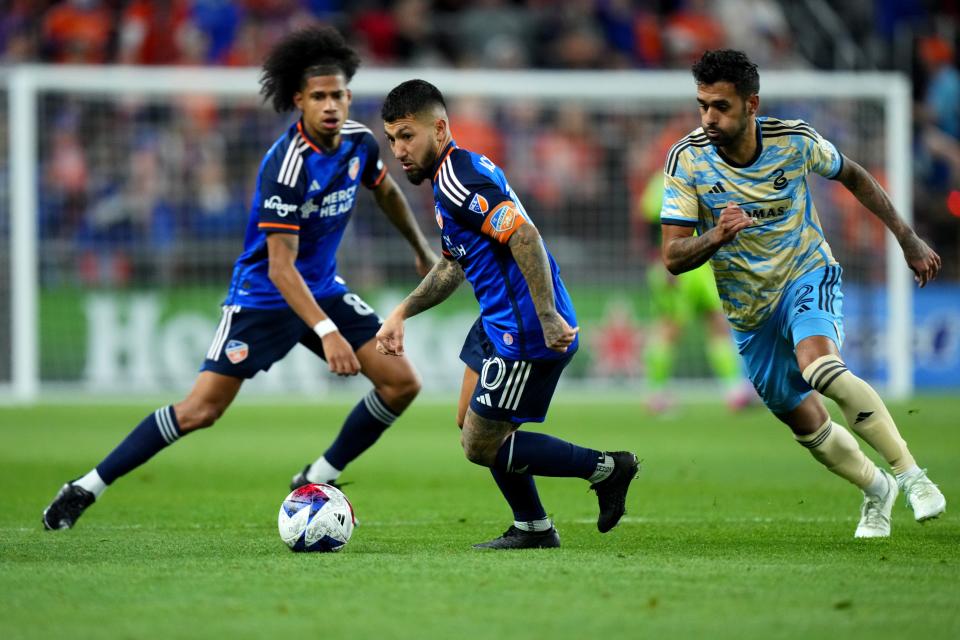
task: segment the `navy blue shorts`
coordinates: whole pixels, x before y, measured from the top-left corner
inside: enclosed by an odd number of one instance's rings
[[[261,371],[265,371],[282,358],[299,342],[325,360],[321,338],[288,307],[277,309],[259,309],[224,305],[222,317],[212,344],[200,369],[238,378],[251,378]],[[320,307],[337,326],[341,334],[355,351],[375,337],[382,322],[374,310],[355,293],[347,292],[343,294],[317,300]]]
[[[562,354],[558,359],[522,360],[510,360],[497,355],[478,318],[469,332],[462,348],[459,359],[480,375],[469,406],[474,412],[484,418],[518,424],[529,422],[543,422],[561,374],[576,352]]]

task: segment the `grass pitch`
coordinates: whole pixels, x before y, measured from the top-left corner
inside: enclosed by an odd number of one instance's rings
[[[469,545],[500,534],[511,518],[487,471],[469,464],[460,453],[451,403],[418,403],[342,478],[362,524],[340,554],[294,554],[279,540],[275,519],[290,476],[324,449],[349,406],[234,406],[215,428],[186,438],[113,486],[71,531],[43,532],[39,514],[63,481],[87,471],[153,407],[55,406],[0,411],[0,638],[194,638],[338,637],[361,638],[771,638],[960,637],[960,432],[956,429],[960,400],[927,397],[891,409],[912,449],[952,503],[942,519],[920,526],[898,497],[890,540],[853,540],[860,499],[855,489],[820,468],[773,418],[760,408],[732,416],[719,406],[688,407],[668,419],[652,419],[630,402],[555,403],[545,430],[586,446],[636,449],[644,465],[628,499],[628,516],[616,530],[603,536],[595,528],[596,502],[583,480],[541,478],[542,497],[562,536],[562,549],[503,553],[474,551]]]

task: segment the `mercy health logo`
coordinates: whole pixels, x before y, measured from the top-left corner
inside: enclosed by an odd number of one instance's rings
[[[290,213],[298,209],[299,205],[284,203],[278,195],[274,195],[263,201],[263,208],[267,210],[272,210],[276,211],[278,216],[285,217]]]
[[[241,341],[235,340],[230,340],[226,345],[224,349],[224,353],[231,363],[236,364],[246,359],[249,353],[249,349],[247,344]]]
[[[318,216],[319,218],[341,215],[348,212],[353,208],[355,195],[358,187],[354,185],[328,194],[321,201]]]

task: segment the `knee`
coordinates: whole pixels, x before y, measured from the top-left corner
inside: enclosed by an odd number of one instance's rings
[[[495,459],[496,451],[491,452],[488,447],[485,447],[482,443],[475,441],[461,433],[460,441],[466,458],[471,462],[478,465],[488,467],[493,466]]]
[[[411,371],[409,374],[387,384],[382,384],[377,387],[377,391],[390,408],[398,412],[403,411],[416,397],[419,393],[422,387],[420,379],[416,373]]]
[[[210,427],[222,416],[224,410],[220,406],[210,403],[200,403],[194,404],[182,403],[174,408],[176,412],[179,425],[182,432],[186,432],[198,429]]]

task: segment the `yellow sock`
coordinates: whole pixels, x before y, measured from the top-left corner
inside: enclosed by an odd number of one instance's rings
[[[836,402],[844,414],[848,425],[877,451],[890,465],[896,475],[915,467],[915,461],[882,400],[870,385],[850,372],[837,355],[827,355],[817,359],[801,373],[810,386]]]
[[[809,449],[814,458],[834,473],[848,480],[862,490],[868,489],[874,481],[877,471],[876,465],[864,455],[856,440],[846,429],[828,419],[814,434],[800,436],[795,434],[796,440],[803,446]]]

